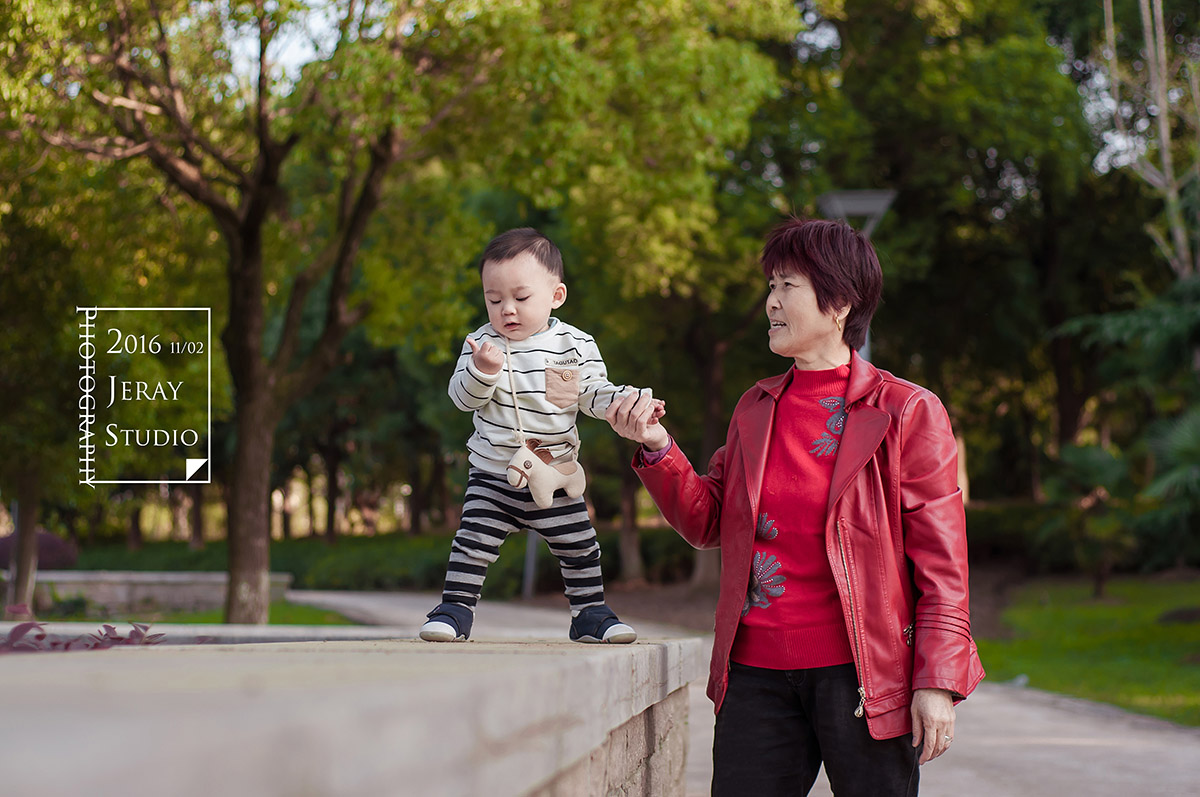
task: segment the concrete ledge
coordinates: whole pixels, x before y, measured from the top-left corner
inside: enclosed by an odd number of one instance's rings
[[[412,628],[352,625],[264,625],[216,624],[181,624],[151,623],[149,634],[164,634],[158,645],[234,644],[317,641],[346,641],[416,639],[416,634]],[[132,628],[129,622],[96,620],[85,622],[69,622],[41,621],[46,642],[67,642],[91,634],[98,634],[104,624],[113,625],[122,636],[127,636]],[[0,622],[0,640],[5,639],[18,622]]]
[[[0,771],[4,771],[4,793],[27,795],[340,795],[484,795],[567,794],[568,785],[604,775],[592,793],[683,795],[681,741],[662,731],[686,725],[686,685],[707,671],[706,646],[701,638],[644,640],[629,646],[586,646],[562,641],[481,641],[439,645],[410,640],[123,648],[92,652],[0,655]],[[644,759],[660,773],[651,777],[636,774]]]
[[[38,571],[34,598],[35,611],[43,611],[56,601],[82,596],[92,604],[113,611],[133,611],[155,609],[198,611],[223,608],[228,576],[225,572],[64,571]],[[281,601],[292,582],[291,573],[270,573],[270,600]],[[7,578],[0,573],[0,584]]]

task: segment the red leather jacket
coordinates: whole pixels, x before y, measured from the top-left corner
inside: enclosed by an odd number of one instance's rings
[[[868,729],[877,740],[911,732],[910,704],[914,688],[939,688],[951,691],[958,700],[968,695],[985,675],[970,633],[965,515],[957,479],[957,446],[946,412],[934,393],[877,369],[854,352],[846,398],[847,417],[833,473],[826,515],[826,546],[851,641]],[[786,374],[760,381],[742,396],[731,419],[725,445],[712,456],[707,475],[699,476],[677,446],[651,466],[636,457],[634,467],[669,524],[696,548],[720,547],[722,566],[708,694],[719,711],[727,685],[729,656],[748,585],[758,504],[776,405],[786,383]]]

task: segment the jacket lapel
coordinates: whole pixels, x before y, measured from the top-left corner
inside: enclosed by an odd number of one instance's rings
[[[791,380],[791,369],[783,374],[759,381],[757,385],[764,392],[755,403],[739,415],[737,420],[747,493],[753,517],[757,517],[757,509],[766,463],[777,400]]]
[[[827,515],[832,512],[833,507],[855,476],[874,455],[890,427],[891,417],[889,413],[865,402],[856,406],[882,383],[882,378],[877,369],[861,358],[857,351],[852,351],[851,370],[846,398],[847,417],[832,475],[831,484],[827,505]]]
[[[834,465],[826,513],[830,514],[836,502],[857,474],[874,455],[885,436],[890,425],[891,417],[887,412],[872,406],[862,406],[848,413],[837,458]]]

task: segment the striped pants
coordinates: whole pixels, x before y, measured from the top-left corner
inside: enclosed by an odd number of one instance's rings
[[[525,529],[536,531],[546,540],[551,552],[558,558],[572,617],[584,608],[605,603],[600,563],[600,548],[582,498],[573,499],[560,492],[556,494],[551,507],[544,509],[537,506],[527,488],[515,489],[502,477],[472,467],[469,472],[460,525],[452,544],[442,601],[476,607],[488,566],[498,558],[499,548],[509,534]]]

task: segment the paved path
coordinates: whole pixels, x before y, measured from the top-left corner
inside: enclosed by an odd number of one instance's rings
[[[1200,729],[1181,727],[1098,704],[1019,687],[985,682],[970,699],[959,705],[956,738],[952,752],[922,769],[922,797],[1098,797],[1197,797],[1200,793]],[[438,594],[321,592],[293,591],[287,596],[290,601],[336,610],[359,622],[408,628],[414,636],[426,614],[439,600]],[[565,637],[568,621],[563,611],[484,601],[478,609],[475,634],[482,638]],[[701,680],[690,684],[690,742],[687,775],[688,797],[707,795],[711,776],[712,710]],[[642,637],[690,634],[671,627],[635,622]],[[831,794],[823,774],[811,794],[827,797]]]
[[[440,593],[320,591],[292,590],[285,595],[289,602],[335,611],[356,622],[405,629],[405,635],[415,638],[427,615],[441,600]],[[472,639],[567,638],[570,624],[569,610],[527,606],[484,600],[478,605],[472,631]],[[671,626],[637,622],[635,627],[641,637],[696,636]]]

